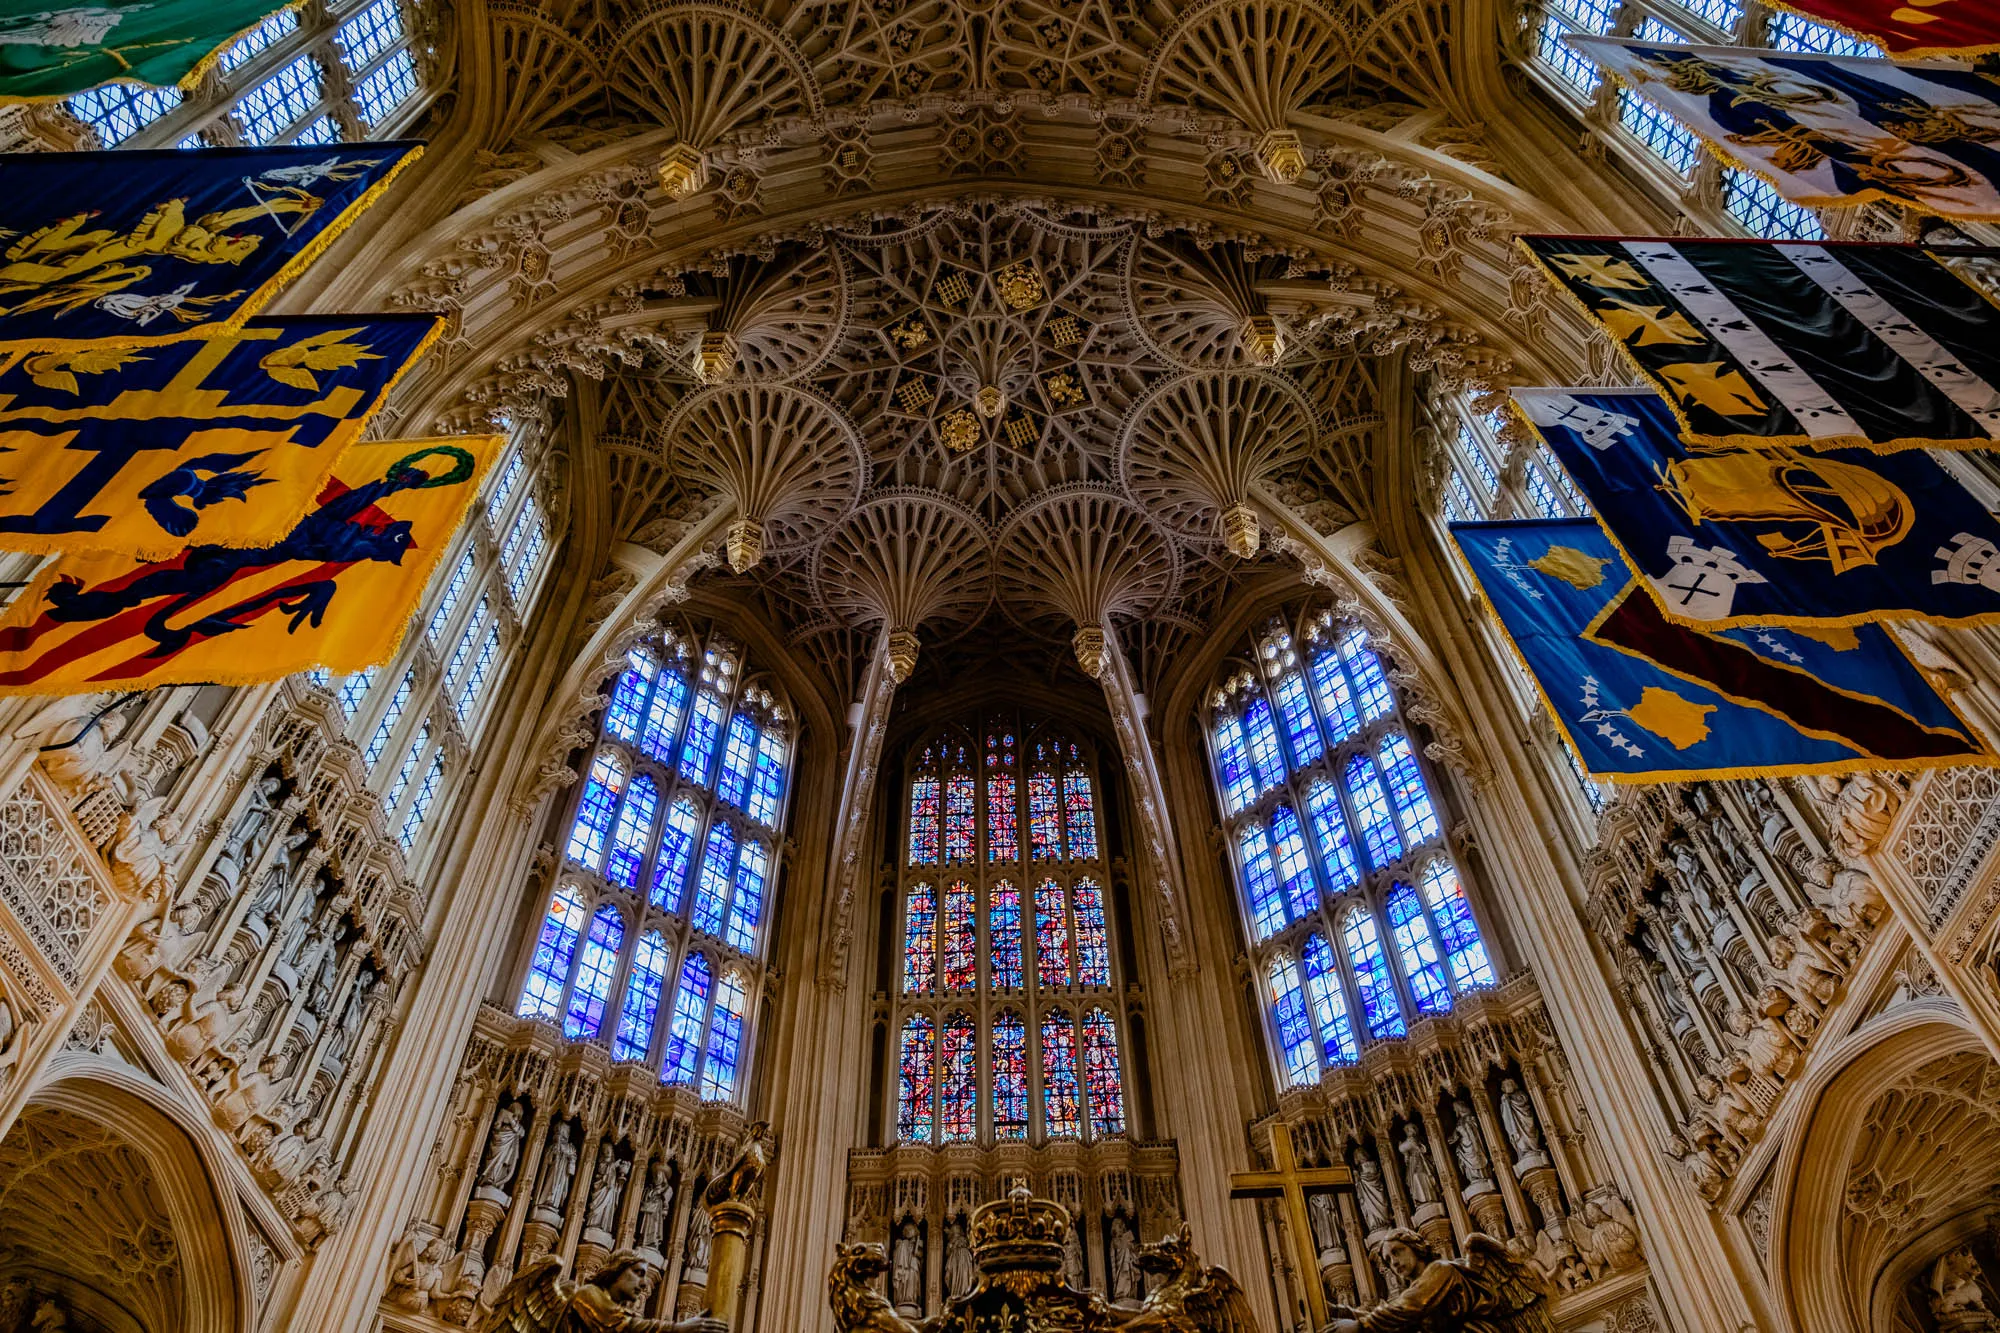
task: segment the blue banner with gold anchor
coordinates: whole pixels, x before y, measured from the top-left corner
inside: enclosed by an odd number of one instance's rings
[[[1658,782],[1705,778],[1924,768],[1995,761],[1976,732],[1948,706],[1880,625],[1812,631],[1776,627],[1702,631],[1667,622],[1639,588],[1611,541],[1590,519],[1451,524],[1454,539],[1555,719],[1589,774],[1616,782]]]
[[[111,554],[66,556],[56,561],[0,617],[0,694],[57,694],[202,682],[235,685],[274,680],[318,665],[343,674],[361,671],[393,656],[429,578],[451,541],[505,439],[495,436],[356,444],[345,452],[312,507],[280,541],[264,548],[190,547],[169,559],[149,562]]]
[[[1932,456],[1919,450],[1880,454],[1864,450],[1693,450],[1678,439],[1672,410],[1649,389],[1531,388],[1512,391],[1516,406],[1588,498],[1594,513],[1668,620],[1708,627],[1785,624],[1813,627],[1909,617],[1965,625],[2000,619],[2000,522]]]
[[[444,323],[437,315],[262,317],[227,335],[154,347],[93,347],[13,354],[0,369],[0,549],[40,551],[105,550],[158,559],[190,545],[258,546],[280,539],[316,497],[342,451],[358,439],[401,375],[437,337]]]
[[[238,326],[308,265],[422,153],[420,142],[389,142],[270,148],[0,155],[0,350],[47,350],[93,344],[144,345],[203,337]]]

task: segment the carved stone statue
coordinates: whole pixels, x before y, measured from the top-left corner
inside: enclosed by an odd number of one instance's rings
[[[1553,1328],[1545,1283],[1535,1268],[1512,1257],[1502,1243],[1480,1232],[1465,1238],[1463,1259],[1440,1259],[1428,1241],[1415,1231],[1401,1228],[1382,1240],[1378,1252],[1399,1285],[1398,1295],[1363,1312],[1346,1306],[1331,1306],[1332,1321],[1324,1333],[1402,1333],[1415,1330],[1478,1329],[1485,1333],[1545,1333]]]
[[[674,1194],[669,1165],[664,1158],[656,1158],[649,1169],[645,1193],[641,1200],[637,1223],[637,1240],[640,1248],[658,1253],[662,1250],[667,1219],[671,1212]]]
[[[1404,1174],[1410,1202],[1413,1208],[1441,1202],[1441,1190],[1429,1149],[1419,1137],[1416,1122],[1406,1122],[1404,1137],[1396,1148],[1404,1160]]]
[[[916,1222],[907,1218],[901,1225],[893,1247],[891,1282],[892,1296],[898,1310],[907,1314],[919,1313],[922,1309],[923,1267],[922,1249]]]
[[[1798,1003],[1820,1010],[1831,1004],[1839,988],[1841,977],[1831,958],[1809,940],[1802,946],[1799,940],[1788,934],[1781,934],[1772,938],[1769,945],[1771,962],[1779,983]]]
[[[547,1159],[543,1164],[534,1200],[536,1211],[560,1215],[568,1199],[577,1162],[578,1152],[573,1124],[564,1123],[559,1128],[547,1151]]]
[[[399,1243],[392,1258],[388,1300],[398,1308],[414,1312],[427,1311],[444,1283],[444,1262],[449,1253],[440,1238],[428,1237],[414,1224]]]
[[[496,1113],[489,1135],[485,1157],[478,1176],[477,1184],[505,1193],[510,1189],[519,1164],[521,1144],[524,1133],[521,1112],[517,1103],[509,1101],[502,1104]]]
[[[1323,1261],[1330,1254],[1344,1251],[1335,1196],[1328,1191],[1310,1195],[1307,1202],[1310,1223],[1316,1248]]]
[[[1469,1188],[1491,1183],[1491,1165],[1473,1109],[1464,1096],[1455,1098],[1453,1108],[1456,1122],[1451,1138],[1453,1153],[1463,1179]]]
[[[1394,1221],[1383,1172],[1374,1154],[1363,1147],[1356,1147],[1353,1168],[1356,1195],[1367,1231],[1371,1233],[1390,1227]]]
[[[1085,1282],[1085,1255],[1080,1216],[1073,1216],[1072,1224],[1065,1233],[1064,1244],[1064,1267],[1065,1279],[1072,1288],[1083,1289]]]
[[[615,1145],[606,1141],[600,1145],[594,1169],[585,1225],[588,1230],[607,1236],[614,1234],[617,1226],[617,1214],[624,1184],[630,1173],[631,1164],[617,1157]]]
[[[1110,1277],[1110,1295],[1115,1300],[1136,1300],[1141,1294],[1141,1280],[1136,1266],[1137,1246],[1131,1223],[1122,1213],[1113,1213],[1109,1220],[1109,1240],[1107,1264]]]
[[[949,1299],[967,1295],[977,1283],[976,1267],[970,1245],[966,1221],[963,1215],[954,1215],[946,1224],[946,1254],[944,1272],[945,1294]]]
[[[1942,1256],[1933,1268],[1930,1277],[1930,1309],[1942,1333],[1985,1333],[2000,1326],[1988,1305],[1988,1295],[1978,1261],[1969,1248],[1961,1247]]]
[[[643,1257],[626,1249],[610,1255],[600,1269],[583,1284],[561,1279],[562,1260],[550,1254],[533,1261],[499,1293],[483,1328],[511,1333],[730,1333],[727,1324],[704,1313],[679,1322],[645,1318],[629,1313],[646,1289],[648,1270]]]
[[[1516,1165],[1531,1159],[1545,1159],[1542,1135],[1530,1096],[1513,1078],[1506,1078],[1501,1083],[1498,1109],[1504,1132],[1516,1156]]]
[[[706,1283],[712,1233],[712,1224],[708,1210],[694,1206],[689,1224],[683,1264],[684,1279]]]
[[[68,696],[50,701],[14,733],[15,738],[36,740],[42,767],[60,790],[74,802],[105,784],[115,785],[120,803],[130,805],[131,779],[117,780],[131,757],[131,743],[120,739],[129,722],[124,712],[115,710],[99,718],[98,714],[108,701],[101,692]],[[43,745],[64,747],[44,750]]]
[[[1622,1271],[1637,1267],[1642,1262],[1639,1237],[1628,1210],[1615,1194],[1607,1200],[1587,1199],[1582,1210],[1579,1243],[1583,1259],[1595,1279],[1607,1272]]]

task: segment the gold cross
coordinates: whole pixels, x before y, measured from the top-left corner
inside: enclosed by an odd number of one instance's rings
[[[1230,1174],[1231,1198],[1277,1198],[1299,1259],[1313,1330],[1324,1329],[1329,1320],[1326,1298],[1318,1267],[1318,1254],[1307,1211],[1306,1188],[1350,1185],[1351,1173],[1343,1166],[1300,1168],[1294,1152],[1290,1127],[1278,1122],[1269,1128],[1273,1170]]]

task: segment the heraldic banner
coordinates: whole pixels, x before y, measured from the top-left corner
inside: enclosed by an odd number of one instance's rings
[[[196,545],[168,560],[147,563],[116,555],[78,555],[60,559],[0,617],[0,694],[52,694],[190,683],[246,684],[272,680],[318,665],[345,674],[380,664],[394,654],[427,582],[478,492],[482,477],[505,443],[496,436],[358,444],[344,454],[313,508],[281,542],[259,550]]]
[[[1864,447],[1882,451],[1928,447],[1987,447],[2000,437],[2000,311],[1928,250],[1911,246],[1660,238],[1598,238],[1536,235],[1520,240],[1532,258],[1608,332],[1630,364],[1666,398],[1688,443],[1712,447]]]
[[[318,495],[342,450],[357,440],[398,379],[440,333],[444,321],[434,315],[256,318],[234,334],[155,347],[70,349],[12,355],[0,373],[0,549],[43,551],[101,550],[162,559],[188,545],[261,546],[281,539]]]
[[[1772,8],[1789,11],[1876,43],[1892,56],[1965,55],[2000,50],[2000,7],[1986,0],[1766,0]]]
[[[1637,588],[1609,539],[1590,519],[1451,524],[1452,535],[1559,725],[1590,775],[1617,782],[1901,769],[1994,762],[1972,727],[1955,715],[1880,625],[1818,631],[1765,627],[1706,632],[1670,624]]]
[[[380,197],[397,174],[422,153],[419,142],[389,142],[262,149],[158,150],[0,156],[0,350],[52,350],[105,343],[142,345],[205,337],[240,326]]]
[[[1515,403],[1587,497],[1597,518],[1667,619],[1706,627],[1779,624],[1815,627],[1904,617],[1970,625],[2000,618],[2000,522],[1929,454],[1919,451],[1692,450],[1678,440],[1672,410],[1648,389],[1539,388],[1513,390]]]
[[[63,98],[112,81],[192,88],[236,38],[277,10],[293,7],[299,0],[76,0],[55,0],[51,3],[10,6],[11,13],[0,17],[0,100],[38,100]]]
[[[1635,39],[1572,35],[1564,40],[1605,72],[1688,127],[1728,161],[1766,179],[1788,200],[1806,206],[1838,206],[1882,199],[1955,220],[2000,220],[2000,154],[1993,146],[2000,129],[2000,87],[1972,71],[1897,65],[1878,59],[1641,42]]]

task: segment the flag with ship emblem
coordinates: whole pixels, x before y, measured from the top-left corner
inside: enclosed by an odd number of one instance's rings
[[[1634,579],[1608,537],[1589,519],[1451,524],[1454,539],[1561,729],[1589,774],[1616,782],[1659,782],[1703,778],[1921,768],[1995,761],[1977,734],[1936,692],[1881,625],[1811,631],[1770,626],[1704,631],[1667,622]]]
[[[1521,238],[1528,253],[1607,332],[1629,362],[1666,398],[1688,443],[1709,447],[1865,447],[1885,452],[1920,447],[1987,447],[2000,437],[2000,309],[1927,250],[1912,246],[1660,238],[1602,238],[1538,235]]]
[[[1765,0],[1771,8],[1788,11],[1876,43],[1892,56],[1969,55],[2000,50],[2000,7],[1989,0]]]
[[[2000,128],[2000,89],[1980,73],[1941,66],[1905,66],[1874,58],[1642,41],[1635,38],[1570,35],[1567,43],[1637,95],[1674,117],[1728,160],[1769,181],[1782,197],[1802,206],[1847,206],[1879,199],[1956,220],[2000,220],[2000,159],[1992,149]]]
[[[1829,626],[1901,617],[1971,625],[2000,619],[2000,522],[1933,457],[1921,451],[1692,450],[1678,439],[1672,411],[1654,392],[1642,389],[1534,388],[1513,390],[1516,406],[1586,495],[1598,519],[1668,620],[1705,626],[1772,625]]]

